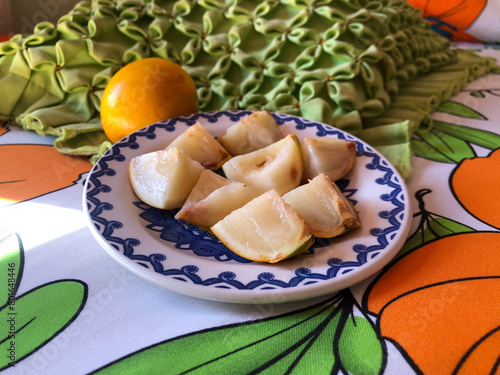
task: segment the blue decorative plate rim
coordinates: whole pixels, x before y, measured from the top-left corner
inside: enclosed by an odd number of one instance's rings
[[[88,176],[84,193],[84,208],[87,212],[90,220],[89,224],[95,232],[110,248],[151,272],[202,287],[210,286],[216,288],[246,290],[284,289],[313,284],[338,277],[364,266],[375,258],[400,235],[402,228],[406,239],[409,211],[404,182],[397,172],[380,154],[358,139],[345,132],[328,125],[290,115],[273,113],[278,124],[292,125],[299,131],[306,129],[314,129],[316,137],[334,136],[340,139],[357,141],[357,156],[364,156],[370,161],[363,166],[368,170],[376,170],[381,172],[381,176],[374,181],[379,185],[384,186],[389,190],[378,198],[391,204],[392,209],[378,212],[378,217],[388,224],[380,228],[370,228],[370,235],[376,238],[376,244],[372,245],[357,243],[351,249],[357,254],[355,261],[346,261],[333,257],[328,259],[326,271],[314,273],[309,267],[296,267],[293,276],[286,279],[276,277],[275,273],[267,271],[259,273],[252,281],[241,281],[227,262],[227,269],[205,279],[198,275],[199,267],[194,264],[187,264],[181,267],[166,267],[166,256],[160,253],[142,254],[134,254],[134,248],[141,244],[140,238],[124,237],[116,234],[117,230],[125,226],[121,220],[105,218],[115,207],[109,202],[106,195],[112,191],[112,187],[102,182],[103,177],[112,178],[118,174],[112,167],[117,163],[124,163],[128,159],[122,154],[126,149],[139,150],[141,141],[155,140],[158,130],[162,129],[168,132],[174,132],[178,124],[182,123],[189,126],[202,119],[209,123],[215,123],[226,117],[234,123],[252,111],[220,111],[194,114],[157,123],[136,132],[118,142],[100,158]],[[133,204],[139,207],[144,204],[137,199]]]

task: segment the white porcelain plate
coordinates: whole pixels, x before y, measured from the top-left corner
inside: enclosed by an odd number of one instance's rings
[[[93,235],[108,253],[121,264],[147,280],[176,292],[207,299],[232,302],[254,303],[259,302],[282,302],[305,299],[328,294],[353,285],[372,275],[390,261],[403,245],[408,234],[411,220],[410,200],[403,180],[390,163],[370,146],[349,134],[330,126],[289,115],[273,114],[284,134],[295,133],[299,139],[307,137],[333,137],[357,142],[357,153],[354,168],[337,184],[354,205],[359,214],[362,226],[342,236],[331,239],[317,239],[311,249],[295,258],[272,264],[248,261],[231,252],[216,237],[174,217],[175,211],[155,209],[140,201],[131,188],[128,175],[129,161],[135,156],[164,148],[188,127],[199,120],[215,137],[224,134],[226,129],[251,112],[247,111],[222,111],[192,115],[154,124],[138,131],[116,143],[96,164],[88,176],[84,192],[83,203]]]

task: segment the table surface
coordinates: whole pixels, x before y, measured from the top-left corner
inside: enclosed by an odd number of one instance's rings
[[[469,84],[432,116],[435,125],[425,138],[418,140],[412,174],[407,183],[412,202],[413,218],[409,239],[394,260],[380,272],[355,286],[327,296],[297,302],[240,304],[211,301],[183,295],[150,283],[127,270],[104,251],[91,234],[82,206],[84,183],[92,164],[86,160],[58,154],[51,145],[51,140],[12,126],[0,127],[0,286],[1,368],[7,374],[80,374],[92,372],[137,373],[179,373],[191,371],[199,373],[342,373],[365,374],[384,372],[389,374],[416,373],[437,374],[464,373],[496,373],[499,369],[500,325],[500,157],[500,74],[490,74]],[[500,51],[492,46],[468,45],[482,55],[500,59]]]

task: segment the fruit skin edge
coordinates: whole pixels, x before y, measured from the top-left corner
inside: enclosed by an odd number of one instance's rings
[[[221,117],[226,116],[233,122],[251,113],[251,111],[223,111],[211,113],[202,113],[158,123],[135,133],[112,147],[95,165],[86,183],[84,205],[92,221],[92,230],[96,231],[97,236],[102,236],[104,240],[100,241],[109,250],[120,253],[142,267],[154,270],[154,272],[175,279],[200,285],[226,289],[253,290],[264,287],[284,289],[328,279],[345,274],[368,262],[373,252],[384,249],[389,242],[388,238],[403,226],[399,218],[406,205],[397,198],[402,191],[403,180],[396,171],[391,169],[390,165],[377,154],[365,148],[362,143],[358,143],[358,152],[373,159],[366,165],[366,169],[377,169],[384,172],[383,178],[378,178],[376,184],[386,185],[394,190],[380,198],[393,204],[397,209],[380,213],[381,217],[388,220],[390,226],[385,229],[373,229],[371,234],[377,237],[377,245],[368,246],[361,244],[354,245],[353,249],[357,254],[357,261],[344,262],[336,258],[331,258],[327,263],[329,267],[325,274],[313,273],[308,268],[297,268],[294,277],[287,281],[277,280],[271,272],[262,272],[256,279],[246,283],[239,282],[232,271],[220,272],[218,276],[203,280],[196,274],[199,270],[196,265],[187,265],[178,269],[165,269],[162,263],[165,257],[161,254],[141,255],[134,254],[134,247],[139,245],[140,241],[134,238],[121,238],[113,235],[114,230],[123,227],[123,223],[113,220],[109,221],[102,216],[103,211],[113,209],[112,203],[100,201],[97,194],[110,192],[112,188],[101,183],[97,177],[112,176],[117,173],[107,164],[114,161],[122,162],[126,159],[120,152],[120,148],[138,149],[140,145],[135,141],[142,137],[152,139],[157,138],[153,131],[158,128],[173,132],[178,121],[192,126],[199,118],[204,118],[210,123],[216,123]],[[289,115],[273,114],[279,125],[289,121],[299,130],[317,127],[317,136],[324,136],[334,134],[345,140],[345,133],[329,126]],[[403,236],[409,229],[409,225],[404,225]]]

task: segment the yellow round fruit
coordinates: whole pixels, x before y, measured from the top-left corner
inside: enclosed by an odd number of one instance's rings
[[[113,143],[139,129],[151,124],[171,118],[198,112],[199,107],[196,87],[192,79],[186,71],[176,63],[160,58],[147,58],[130,63],[123,67],[111,78],[106,87],[101,100],[100,111],[102,126],[107,136]]]

